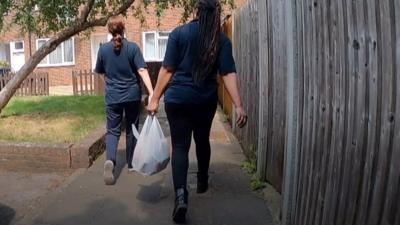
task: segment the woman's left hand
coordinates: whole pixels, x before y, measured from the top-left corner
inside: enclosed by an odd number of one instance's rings
[[[148,112],[152,115],[156,114],[158,110],[159,105],[159,101],[158,99],[150,98],[150,101],[147,107]]]

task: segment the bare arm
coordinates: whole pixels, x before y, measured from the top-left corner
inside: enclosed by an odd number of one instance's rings
[[[153,94],[153,89],[150,78],[149,74],[147,69],[143,68],[140,68],[138,71],[138,72],[144,83],[147,90],[148,90],[149,96],[152,96]]]
[[[222,77],[224,83],[234,103],[235,107],[242,107],[242,101],[239,94],[239,91],[237,77],[236,73],[230,73]]]
[[[164,92],[166,87],[175,71],[174,69],[170,68],[161,67],[158,77],[156,86],[152,98],[150,99],[150,103],[148,107],[148,111],[153,114],[157,112],[159,104],[159,101],[161,97]]]
[[[243,107],[242,101],[239,92],[238,82],[236,73],[230,73],[222,77],[225,85],[225,86],[233,101],[235,106],[235,110],[237,118],[236,122],[239,127],[243,127],[246,124],[247,120],[247,115]]]

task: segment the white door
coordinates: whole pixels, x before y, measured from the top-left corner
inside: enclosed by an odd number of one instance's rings
[[[97,59],[98,51],[100,47],[100,45],[108,41],[112,38],[110,34],[106,35],[93,35],[91,39],[91,53],[92,71],[95,68]]]
[[[16,41],[14,42],[10,42],[10,48],[11,68],[13,72],[16,72],[24,65],[25,61],[24,46],[24,42],[22,41]]]

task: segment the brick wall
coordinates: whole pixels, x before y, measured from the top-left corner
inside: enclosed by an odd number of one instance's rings
[[[0,141],[0,152],[1,168],[9,170],[31,170],[50,169],[54,170],[59,169],[65,169],[71,167],[70,145],[66,144],[55,144],[33,143],[17,143],[2,141]]]
[[[88,168],[96,158],[100,156],[105,150],[105,136],[106,132],[105,127],[100,127],[92,132],[79,142],[72,144],[62,144],[38,143],[22,142],[0,141],[0,169],[13,171],[26,170],[33,172],[36,171],[50,171],[62,169],[62,170],[72,168]]]
[[[142,33],[146,31],[153,31],[157,30],[164,31],[170,31],[180,24],[182,9],[167,9],[160,21],[160,25],[157,27],[157,18],[155,15],[155,6],[149,6],[146,16],[146,24],[142,26],[139,20],[134,17],[132,11],[128,11],[126,22],[126,35],[128,40],[136,42],[142,49]],[[42,72],[48,72],[49,74],[50,86],[65,85],[72,85],[72,81],[71,77],[72,71],[90,69],[92,68],[91,49],[91,42],[90,37],[80,35],[75,37],[74,41],[75,49],[75,65],[70,66],[52,67],[39,67],[35,69],[35,71]],[[0,42],[7,42],[19,40],[24,40],[25,48],[25,61],[36,51],[36,37],[32,35],[30,43],[28,35],[22,37],[18,30],[14,28],[0,35]],[[106,27],[98,27],[92,32],[91,36],[96,35],[107,35],[108,33]],[[236,3],[237,7],[241,7],[247,0],[237,0]]]
[[[39,67],[35,69],[35,71],[42,72],[48,72],[49,76],[50,86],[65,85],[72,85],[72,71],[88,69],[91,69],[91,43],[89,37],[81,36],[74,36],[74,43],[75,65],[71,66],[47,67]],[[32,46],[36,46],[36,37],[32,42]]]

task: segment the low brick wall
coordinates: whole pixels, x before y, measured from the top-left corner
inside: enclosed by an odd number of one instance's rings
[[[0,169],[13,170],[24,170],[37,171],[60,170],[74,168],[86,168],[90,166],[96,158],[104,152],[105,148],[105,128],[102,127],[89,134],[86,138],[79,142],[74,144],[58,144],[40,143],[20,142],[0,141]]]
[[[65,144],[32,143],[24,142],[14,142],[0,141],[0,168],[4,168],[10,170],[30,170],[53,169],[55,170],[60,169],[70,168],[70,163],[71,159],[70,152],[71,145]]]
[[[91,166],[95,159],[102,154],[105,150],[105,139],[106,129],[103,127],[88,135],[85,139],[75,144],[71,148],[71,168],[85,168]]]

